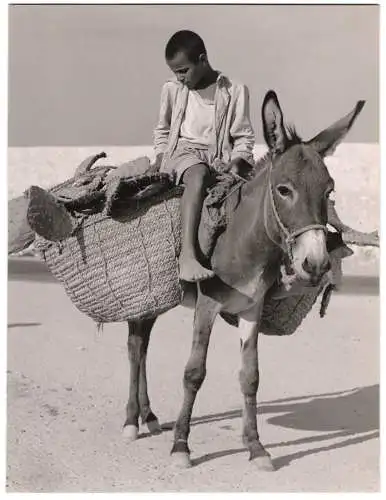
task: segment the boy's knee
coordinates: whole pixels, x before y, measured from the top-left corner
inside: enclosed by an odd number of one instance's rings
[[[184,173],[182,179],[183,184],[187,185],[190,184],[206,184],[209,180],[210,176],[210,172],[208,167],[204,164],[199,164],[194,166],[187,169]]]

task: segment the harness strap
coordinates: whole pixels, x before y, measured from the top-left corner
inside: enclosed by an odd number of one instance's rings
[[[286,247],[284,250],[281,244],[275,241],[269,233],[268,224],[267,204],[268,203],[264,202],[264,224],[267,235],[271,241],[277,245],[283,250],[287,252],[292,260],[292,245],[297,236],[301,235],[305,232],[313,229],[322,230],[326,233],[329,231],[325,225],[315,223],[304,226],[291,232],[287,229],[281,219],[276,206],[273,194],[273,191],[271,179],[271,175],[273,167],[272,160],[270,162],[268,173],[268,187],[270,203],[272,208],[275,219],[280,229],[285,237],[285,241]]]
[[[266,195],[264,199],[263,216],[264,220],[264,227],[267,235],[269,239],[274,245],[278,246],[281,250],[285,252],[287,250],[286,249],[282,247],[281,242],[275,241],[275,240],[270,233],[269,227],[268,224],[268,213],[267,192]],[[278,223],[280,227],[280,224],[277,218],[275,216],[275,219]],[[272,201],[271,204],[272,206]]]

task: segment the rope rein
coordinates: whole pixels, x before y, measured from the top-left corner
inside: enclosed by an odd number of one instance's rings
[[[268,184],[267,188],[270,202],[275,220],[285,237],[285,248],[272,237],[268,228],[268,222],[267,203],[264,199],[264,225],[267,236],[275,245],[279,246],[282,250],[287,252],[291,260],[293,259],[292,250],[292,246],[296,238],[303,233],[313,229],[323,230],[326,234],[328,232],[327,227],[321,224],[310,224],[294,230],[290,232],[286,227],[280,217],[276,205],[274,198],[271,176],[273,168],[272,159],[270,162],[268,169]]]

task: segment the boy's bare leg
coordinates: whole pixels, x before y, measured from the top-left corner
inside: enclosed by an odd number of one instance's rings
[[[182,180],[185,187],[181,202],[182,228],[182,246],[179,260],[180,268],[180,279],[187,281],[200,281],[214,276],[214,272],[200,264],[197,258],[196,249],[198,234],[198,230],[205,193],[205,189],[207,185],[209,177],[209,169],[203,164],[198,164],[186,170]]]

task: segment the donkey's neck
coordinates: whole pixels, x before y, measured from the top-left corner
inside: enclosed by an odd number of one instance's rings
[[[218,276],[230,286],[249,282],[253,280],[257,281],[266,274],[271,274],[272,269],[280,258],[282,252],[272,241],[267,234],[264,222],[264,209],[265,199],[268,182],[268,157],[266,162],[260,166],[258,174],[242,186],[240,203],[231,218],[224,233],[218,239],[212,258],[212,266]]]

